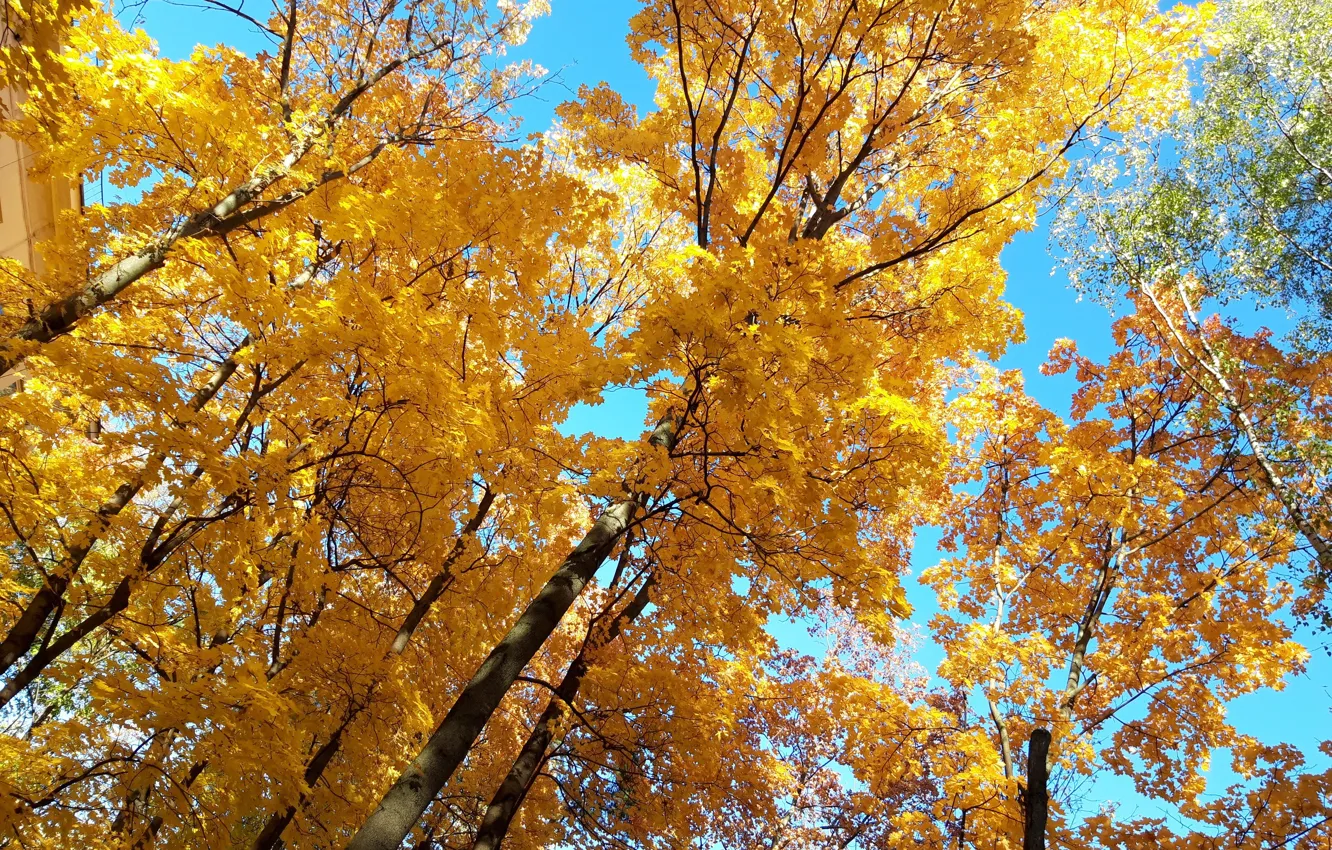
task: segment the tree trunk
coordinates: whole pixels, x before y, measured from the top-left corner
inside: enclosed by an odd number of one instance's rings
[[[304,776],[305,787],[310,788],[316,782],[338,751],[342,734],[359,711],[359,706],[354,709],[324,745],[319,748],[308,763]],[[281,846],[281,835],[296,813],[297,805],[290,805],[283,811],[272,814],[252,846],[252,850],[274,850]],[[303,790],[297,804],[303,806],[308,794]]]
[[[98,510],[94,519],[70,548],[55,574],[47,577],[42,588],[36,592],[0,645],[0,674],[6,672],[16,661],[30,650],[51,614],[63,600],[66,589],[97,541],[109,527],[112,519],[116,517],[141,489],[149,462],[135,479],[123,483]]]
[[[319,137],[311,134],[291,149],[277,165],[252,177],[236,187],[211,208],[197,211],[170,228],[136,253],[120,260],[73,293],[49,303],[10,336],[9,340],[0,340],[0,375],[7,373],[25,360],[31,344],[47,344],[68,333],[84,318],[119,295],[133,283],[163,266],[170,251],[182,240],[207,236],[222,237],[266,215],[273,214],[310,195],[315,189],[353,173],[368,162],[358,162],[348,169],[326,172],[311,183],[266,202],[256,203],[259,195],[290,174],[293,169],[317,143]],[[338,113],[325,122],[329,129],[342,114]],[[378,155],[381,145],[367,155],[371,161]]]
[[[169,728],[160,732],[153,738],[146,756],[140,763],[121,808],[111,826],[111,833],[117,835],[132,829],[143,814],[156,783],[159,773],[165,773],[165,764],[177,736],[177,729]]]
[[[66,631],[59,638],[36,653],[23,668],[0,689],[0,710],[10,701],[40,675],[49,664],[72,647],[83,638],[125,608],[128,604],[131,585],[130,579],[126,577],[118,584],[109,602],[73,628]]]
[[[589,667],[589,655],[611,643],[646,607],[655,577],[649,576],[632,600],[614,619],[602,635],[590,635],[568,669],[555,694],[549,701],[508,773],[489,804],[471,850],[498,850],[517,812],[530,789],[553,738],[555,725],[563,713],[565,705],[572,704]]]
[[[43,672],[46,667],[128,607],[132,593],[138,583],[150,575],[203,528],[203,524],[195,524],[184,531],[185,526],[181,526],[159,545],[141,552],[138,569],[120,580],[108,601],[79,623],[68,629],[52,642],[44,644],[18,673],[0,689],[0,710]],[[224,507],[236,497],[232,496],[222,501]]]
[[[495,494],[487,487],[472,517],[464,527],[453,548],[426,590],[410,611],[398,632],[388,654],[389,658],[404,652],[417,628],[443,591],[451,572],[451,567],[465,550],[468,537],[476,534],[494,502]],[[280,845],[282,834],[296,814],[298,806],[289,806],[285,811],[272,813],[251,850],[276,850]],[[343,731],[350,721],[350,717],[335,733],[310,763],[304,776],[307,789],[317,782],[336,754]],[[306,794],[302,792],[299,804],[304,805]]]
[[[1271,451],[1259,432],[1257,425],[1244,407],[1240,394],[1226,376],[1223,358],[1205,335],[1202,322],[1181,282],[1178,286],[1178,294],[1188,319],[1196,329],[1197,339],[1206,356],[1206,361],[1191,350],[1150,287],[1144,287],[1145,292],[1183,350],[1190,354],[1212,378],[1225,404],[1229,409],[1239,429],[1249,443],[1263,480],[1269,490],[1283,506],[1291,522],[1314,550],[1319,572],[1327,579],[1332,579],[1332,544],[1319,530],[1304,508],[1297,490],[1284,480],[1272,459]]]
[[[481,665],[437,729],[347,845],[348,850],[396,850],[465,757],[499,703],[623,535],[636,512],[640,496],[636,494],[611,506],[603,513]],[[673,449],[677,435],[677,420],[669,415],[660,422],[650,438],[650,444]]]
[[[162,816],[158,815],[151,818],[148,826],[133,844],[129,850],[147,850],[154,844],[164,822]],[[182,791],[188,791],[194,782],[207,766],[207,760],[194,763],[185,780],[180,787]]]
[[[51,302],[5,340],[0,340],[0,377],[25,360],[27,344],[46,344],[71,331],[79,321],[114,298],[139,279],[163,266],[170,251],[182,240],[204,236],[219,237],[287,208],[328,184],[352,176],[372,163],[389,145],[401,143],[402,137],[395,133],[381,139],[357,159],[343,168],[324,171],[313,179],[278,196],[262,201],[258,197],[291,174],[301,162],[351,113],[357,100],[375,85],[404,66],[444,49],[453,42],[447,37],[388,61],[371,73],[365,74],[336,101],[325,118],[302,127],[295,143],[277,163],[251,175],[210,208],[198,210],[184,218],[134,254],[124,258],[69,295]]]
[[[1046,844],[1045,839],[1048,815],[1048,771],[1047,760],[1052,737],[1049,731],[1038,728],[1032,732],[1029,744],[1028,763],[1028,780],[1025,798],[1023,850],[1045,850]]]
[[[414,605],[397,634],[391,648],[391,654],[401,654],[408,644],[415,630],[443,591],[446,583],[451,577],[452,567],[465,549],[468,537],[475,535],[487,515],[494,500],[494,493],[487,488],[472,517],[466,525],[450,553],[422,595]]]

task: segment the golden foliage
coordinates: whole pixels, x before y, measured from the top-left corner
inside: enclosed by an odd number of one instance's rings
[[[539,10],[510,4],[297,0],[265,22],[276,49],[252,57],[222,46],[170,61],[107,10],[6,0],[12,26],[46,27],[63,49],[6,46],[4,81],[28,97],[4,125],[52,175],[101,174],[135,200],[86,207],[39,277],[9,263],[1,296],[6,368],[23,363],[22,389],[0,400],[5,732],[0,738],[0,833],[28,847],[340,846],[353,835],[599,510],[631,499],[638,512],[617,552],[545,642],[413,834],[416,841],[464,846],[564,668],[587,644],[588,668],[571,710],[558,714],[554,752],[520,813],[513,846],[715,843],[794,846],[955,842],[954,809],[972,812],[964,839],[998,847],[1013,837],[1017,773],[966,705],[979,687],[1009,738],[1021,739],[1034,716],[1057,718],[1057,757],[1069,770],[1134,769],[1146,793],[1192,794],[1213,747],[1266,759],[1224,723],[1224,700],[1279,681],[1304,655],[1272,614],[1289,600],[1266,580],[1294,546],[1287,529],[1234,477],[1242,467],[1192,410],[1201,392],[1171,359],[1129,346],[1107,367],[1060,350],[1053,367],[1079,370],[1077,421],[1065,424],[1024,397],[1018,380],[982,365],[1021,335],[1019,314],[1004,301],[999,255],[1088,132],[1156,119],[1186,95],[1181,67],[1207,9],[1160,15],[1150,2],[883,3],[649,2],[633,20],[632,50],[658,83],[657,108],[642,117],[604,86],[560,107],[560,127],[530,146],[505,145],[504,105],[530,85],[524,70],[497,61]],[[948,659],[933,690],[895,653],[913,530],[943,521],[959,553],[927,574],[949,605],[934,626]],[[652,419],[675,422],[675,438],[654,444],[562,433],[568,410],[627,384],[646,389]],[[839,650],[817,661],[779,647],[771,623],[822,617]],[[1150,708],[1099,754],[1087,736],[1140,694]],[[612,641],[599,631],[649,581],[651,604]],[[1079,643],[1069,621],[1095,632],[1061,691],[1046,685]]]

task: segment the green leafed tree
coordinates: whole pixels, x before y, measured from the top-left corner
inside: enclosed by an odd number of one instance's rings
[[[1298,336],[1300,343],[1325,347],[1332,339],[1332,4],[1324,0],[1237,0],[1222,5],[1210,34],[1210,55],[1200,63],[1201,88],[1193,104],[1168,124],[1139,131],[1111,156],[1086,167],[1087,182],[1064,212],[1058,228],[1079,282],[1104,294],[1165,274],[1189,274],[1220,298],[1251,297],[1301,313]],[[1097,238],[1087,241],[1088,225]]]

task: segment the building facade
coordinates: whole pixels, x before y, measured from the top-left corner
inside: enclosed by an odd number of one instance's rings
[[[0,133],[0,257],[17,259],[26,267],[40,274],[43,270],[38,244],[55,236],[59,213],[65,210],[81,208],[80,187],[65,178],[33,178],[29,173],[32,155],[25,145]],[[0,90],[0,109],[7,115],[13,115],[19,107],[21,94],[10,90]]]
[[[42,242],[55,238],[58,234],[60,214],[65,211],[82,209],[82,190],[80,185],[63,177],[49,178],[31,175],[32,151],[16,140],[0,132],[0,257],[18,260],[23,266],[39,275],[45,271],[40,246]],[[22,93],[0,87],[0,114],[11,116],[16,114],[22,102]],[[22,379],[22,366],[0,376],[0,394],[9,390]],[[2,36],[7,39],[13,36],[7,29]]]

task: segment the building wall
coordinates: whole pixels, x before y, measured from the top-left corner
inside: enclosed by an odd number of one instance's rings
[[[30,269],[40,274],[44,267],[36,244],[56,236],[57,216],[63,210],[78,209],[80,205],[79,187],[64,178],[32,180],[27,173],[31,162],[31,151],[7,135],[0,134],[0,256],[17,259]],[[0,105],[7,114],[14,114],[19,102],[14,92],[4,89],[0,94]]]
[[[33,154],[28,148],[0,132],[0,257],[16,259],[29,269],[41,275],[45,269],[38,243],[57,237],[59,230],[59,214],[66,210],[82,208],[81,185],[62,177],[34,179],[28,174]],[[21,102],[22,94],[9,89],[0,89],[0,108],[6,116],[15,115]],[[24,365],[20,365],[0,377],[0,395],[11,392],[23,377]]]

